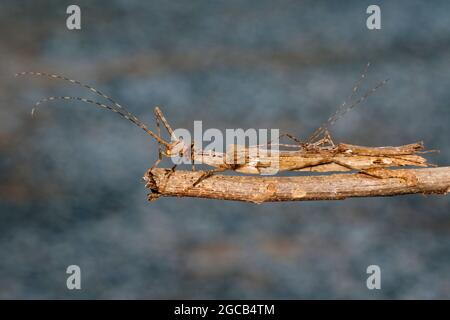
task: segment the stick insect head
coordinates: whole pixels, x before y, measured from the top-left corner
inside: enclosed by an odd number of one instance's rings
[[[166,152],[167,156],[172,157],[180,157],[180,158],[184,157],[188,155],[189,148],[186,144],[181,137],[175,140],[171,140],[173,141],[166,147]]]

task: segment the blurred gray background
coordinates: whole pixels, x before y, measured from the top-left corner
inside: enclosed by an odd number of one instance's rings
[[[66,27],[66,9],[73,1],[1,0],[0,13],[0,298],[283,298],[287,299],[308,298],[450,298],[450,197],[440,196],[404,196],[389,198],[367,198],[325,202],[298,202],[255,205],[211,200],[163,198],[149,204],[141,177],[156,158],[156,144],[141,130],[110,112],[73,102],[53,102],[42,107],[34,119],[29,114],[34,101],[49,95],[75,95],[94,98],[88,91],[65,82],[34,77],[14,78],[13,74],[20,71],[43,71],[59,73],[91,84],[111,95],[153,128],[152,108],[159,104],[174,127],[192,128],[194,120],[203,120],[203,128],[277,128],[304,138],[341,104],[368,61],[372,63],[365,89],[388,77],[391,81],[361,106],[339,121],[332,130],[335,140],[364,145],[398,145],[422,140],[429,149],[441,149],[441,153],[427,156],[432,163],[450,165],[449,129],[450,111],[450,2],[446,1],[158,1],[75,1],[82,9],[82,31],[69,31]],[[370,32],[366,27],[366,6],[377,3],[382,9],[382,30]],[[82,268],[82,291],[66,290],[66,267],[74,263]],[[382,290],[369,291],[366,287],[366,268],[373,263],[382,268]]]

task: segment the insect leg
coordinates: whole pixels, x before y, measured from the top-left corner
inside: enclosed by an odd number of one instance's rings
[[[332,146],[334,147],[335,145],[331,137],[331,135],[327,129],[325,132],[325,138],[328,143]]]
[[[333,162],[331,159],[325,158],[324,159],[318,160],[314,162],[306,164],[295,166],[290,167],[285,170],[289,171],[292,171],[315,167],[317,166],[329,164]]]
[[[328,130],[325,130],[324,135],[325,136],[316,142],[312,144],[316,146],[330,145],[334,147],[335,145]]]
[[[334,161],[334,163],[341,165],[350,169],[355,170],[359,173],[362,173],[378,179],[386,179],[395,178],[403,180],[407,185],[417,185],[418,181],[415,175],[408,172],[403,172],[395,170],[390,170],[383,168],[377,168],[359,169],[347,164],[343,163],[339,161]]]
[[[176,163],[171,169],[165,169],[166,171],[165,175],[164,184],[157,189],[160,189],[160,187],[163,191],[165,189],[171,175],[175,172],[175,168],[177,167]],[[150,195],[149,196],[150,198]]]
[[[160,148],[159,147],[158,158],[155,162],[151,167],[150,170],[152,170],[157,167],[162,160],[163,159],[163,155],[164,155]]]
[[[175,135],[173,130],[170,126],[168,122],[164,116],[162,112],[158,106],[157,105],[154,109],[154,112],[155,118],[161,120],[161,121],[170,135],[172,139],[173,140],[177,140],[177,138]]]
[[[288,133],[283,133],[278,137],[278,141],[279,140],[284,137],[286,137],[292,140],[298,144],[301,145],[303,144],[301,140],[298,138]],[[270,142],[266,144],[258,145],[256,146],[268,146],[273,145],[274,140],[271,140]],[[282,146],[297,147],[293,145],[282,144],[277,144],[277,145]]]
[[[296,142],[300,144],[302,144],[302,141],[298,138],[290,134],[286,133],[285,136]]]
[[[194,187],[204,180],[210,177],[216,173],[225,171],[228,168],[223,167],[222,168],[218,168],[210,170],[209,170],[204,173],[194,182],[192,186]]]
[[[166,178],[168,178],[174,173],[177,166],[177,164],[173,165],[171,169],[166,169],[167,171]]]
[[[195,149],[194,142],[191,143],[190,151],[191,155],[190,153],[191,159],[191,165],[192,171],[193,171],[197,170],[195,168]]]
[[[163,157],[163,153],[162,148],[160,143],[158,143],[158,158],[152,166],[151,169],[153,169],[161,162]],[[156,122],[156,126],[157,136],[160,137],[161,137],[161,132],[160,127],[159,120],[156,116],[155,118]]]
[[[384,177],[368,171],[368,170],[357,168],[344,162],[342,162],[338,160],[333,159],[332,162],[348,169],[357,171],[359,173],[365,174],[376,178],[383,179]]]

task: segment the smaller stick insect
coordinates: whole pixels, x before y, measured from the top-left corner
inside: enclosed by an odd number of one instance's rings
[[[54,79],[60,79],[84,87],[107,100],[110,104],[102,103],[89,99],[70,96],[53,96],[42,99],[37,102],[32,110],[33,115],[38,106],[45,102],[59,100],[76,100],[113,111],[142,129],[158,142],[158,158],[150,170],[154,168],[162,161],[163,157],[190,157],[194,172],[196,161],[215,168],[204,172],[191,186],[195,186],[205,179],[218,172],[230,170],[247,174],[262,174],[273,169],[274,164],[277,163],[276,171],[344,171],[355,170],[362,173],[379,178],[383,177],[371,171],[374,169],[403,165],[427,166],[426,160],[415,154],[424,147],[421,143],[417,143],[398,147],[364,147],[341,144],[335,145],[328,130],[339,118],[365,100],[379,88],[385,84],[387,80],[382,81],[348,106],[349,101],[353,100],[367,74],[367,70],[370,64],[367,64],[361,76],[353,87],[351,94],[335,113],[304,142],[290,134],[280,135],[292,139],[296,144],[279,144],[279,146],[290,148],[293,150],[280,150],[276,152],[269,152],[262,146],[250,146],[246,148],[232,148],[225,153],[213,152],[206,152],[202,150],[196,150],[192,142],[189,146],[181,139],[177,137],[158,106],[153,110],[156,123],[156,133],[148,129],[146,125],[134,115],[113,99],[93,87],[78,81],[60,75],[37,72],[22,72],[15,75],[18,76],[27,75],[48,77]],[[167,141],[161,138],[160,121],[169,134],[171,139]],[[176,165],[174,165],[170,171],[174,172]]]

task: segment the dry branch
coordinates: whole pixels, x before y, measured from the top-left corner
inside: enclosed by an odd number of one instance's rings
[[[376,174],[385,178],[377,178],[360,173],[349,174],[345,173],[317,176],[292,176],[288,177],[272,176],[239,176],[215,175],[203,181],[195,187],[191,186],[205,171],[173,171],[159,168],[147,171],[143,179],[147,182],[146,187],[150,189],[149,200],[153,200],[161,196],[170,197],[191,197],[215,199],[244,201],[258,203],[276,201],[325,200],[340,200],[350,197],[367,197],[390,196],[408,194],[447,194],[450,190],[450,167],[393,170],[381,169],[376,169]]]

